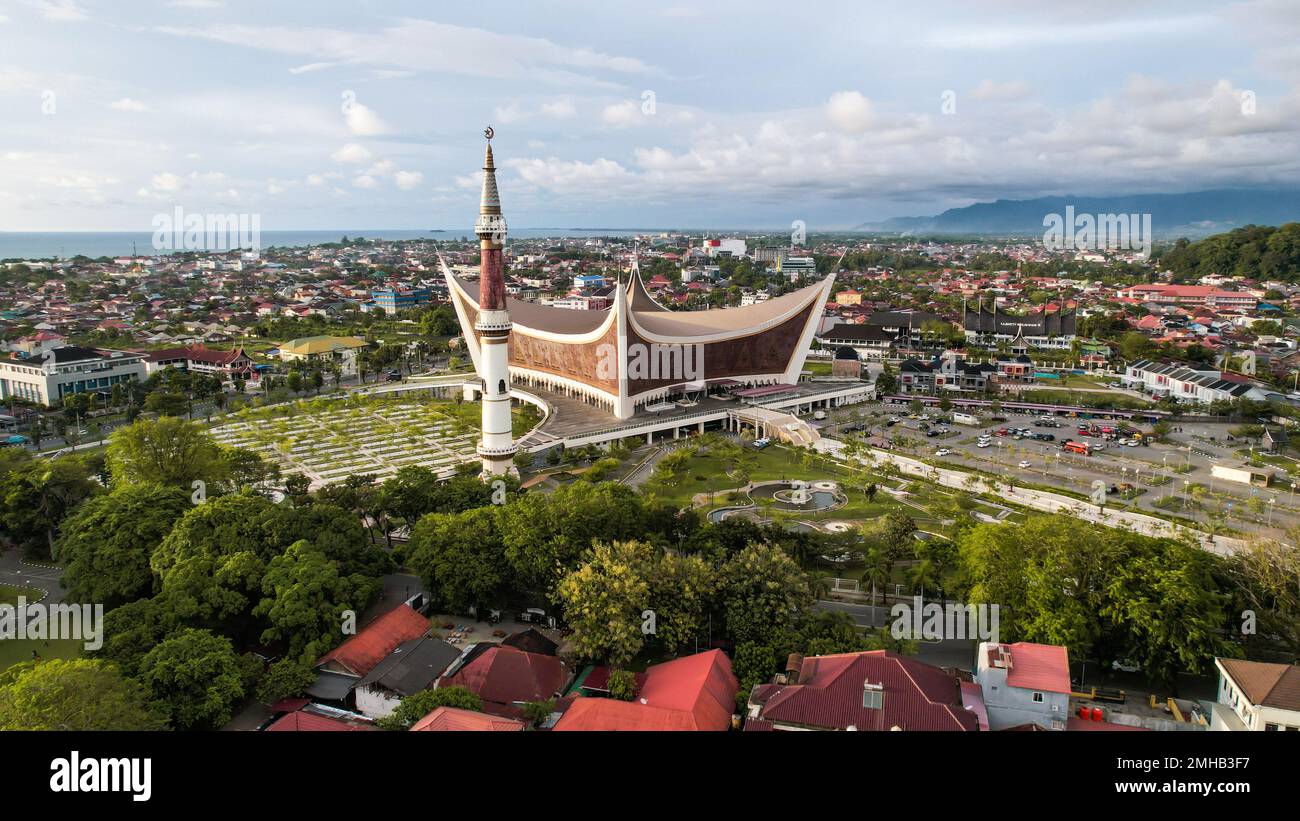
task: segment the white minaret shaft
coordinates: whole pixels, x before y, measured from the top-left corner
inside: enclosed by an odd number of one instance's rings
[[[479,310],[475,326],[480,344],[481,377],[483,381],[482,402],[482,435],[477,451],[482,460],[484,477],[507,475],[514,468],[512,458],[518,449],[512,438],[512,426],[508,348],[511,323],[506,302],[504,276],[503,247],[507,229],[501,210],[490,141],[492,134],[490,127],[486,133],[489,140],[486,152],[479,218],[476,224],[476,233],[480,240],[480,289]]]

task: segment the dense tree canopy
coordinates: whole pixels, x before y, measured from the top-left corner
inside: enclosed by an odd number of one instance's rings
[[[0,672],[0,730],[62,731],[147,730],[163,729],[167,724],[160,714],[149,706],[147,691],[139,683],[122,675],[114,665],[104,661],[85,659],[64,660],[52,659],[19,663]]]

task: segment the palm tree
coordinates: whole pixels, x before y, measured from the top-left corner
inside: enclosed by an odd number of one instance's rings
[[[875,606],[875,591],[877,587],[884,593],[886,587],[892,575],[893,564],[887,552],[877,544],[866,551],[864,558],[865,564],[861,579],[864,584],[870,584],[872,588],[872,605]]]
[[[909,585],[919,594],[923,595],[926,587],[937,587],[938,579],[938,566],[929,558],[920,558],[912,567],[908,574]]]

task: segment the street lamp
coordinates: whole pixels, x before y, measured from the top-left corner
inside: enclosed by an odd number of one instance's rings
[[[1267,525],[1271,527],[1271,517],[1273,509],[1277,499],[1276,500],[1276,495],[1268,500],[1268,512]]]

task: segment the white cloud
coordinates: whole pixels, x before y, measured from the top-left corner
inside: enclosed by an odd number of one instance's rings
[[[558,119],[565,119],[576,115],[576,107],[572,101],[565,99],[543,104],[541,108],[541,113],[545,116]]]
[[[357,164],[369,161],[372,156],[371,152],[363,146],[356,143],[348,143],[338,150],[331,154],[331,158],[337,162]]]
[[[395,184],[399,189],[406,190],[410,190],[419,186],[423,181],[424,176],[421,172],[415,171],[398,171],[394,177]]]
[[[353,180],[353,185],[358,188],[369,189],[377,187],[378,182],[373,176],[366,174],[357,176]]]
[[[331,62],[315,62],[288,68],[289,73],[297,75],[310,73],[330,68],[338,64]]]
[[[124,97],[110,104],[110,108],[120,111],[129,112],[147,112],[151,109],[142,102],[129,98]]]
[[[384,134],[390,131],[388,126],[373,110],[358,102],[353,101],[344,108],[344,115],[347,126],[352,133],[359,136],[374,136]]]
[[[89,19],[89,15],[73,0],[28,0],[28,4],[40,11],[44,19],[51,22],[81,22]]]
[[[623,128],[635,125],[646,118],[639,105],[631,101],[625,101],[620,103],[607,105],[602,111],[601,120],[607,125],[617,128]]]
[[[840,130],[846,132],[861,132],[870,127],[874,120],[871,102],[858,91],[842,91],[832,94],[826,105],[826,113],[831,123]]]
[[[182,181],[180,177],[170,172],[158,173],[151,178],[151,184],[154,189],[165,192],[174,192],[179,190],[182,186]]]

